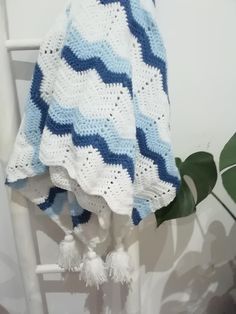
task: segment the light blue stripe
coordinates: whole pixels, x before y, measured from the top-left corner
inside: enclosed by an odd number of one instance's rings
[[[133,16],[136,21],[143,27],[148,37],[153,54],[160,58],[164,61],[166,61],[166,50],[160,33],[156,22],[153,18],[152,15],[141,7],[140,0],[129,0],[130,2],[131,7]]]
[[[12,182],[8,183],[10,187],[11,187],[18,190],[18,189],[22,189],[22,188],[26,187],[28,179],[29,178],[24,178],[26,179],[20,179],[14,182]]]
[[[107,119],[94,119],[83,116],[80,112],[78,108],[68,108],[61,106],[55,102],[50,105],[49,114],[53,120],[57,123],[62,124],[73,124],[75,131],[82,136],[93,135],[99,134],[103,138],[105,139],[110,151],[116,154],[125,154],[134,160],[135,148],[135,140],[129,139],[121,138],[111,121],[107,121]]]
[[[135,197],[134,202],[134,208],[136,208],[139,214],[141,219],[145,218],[147,216],[151,213],[152,213],[152,211],[150,207],[150,202],[145,199],[137,197]]]
[[[160,136],[158,129],[158,121],[155,125],[155,121],[147,116],[142,114],[140,111],[137,97],[134,97],[134,102],[136,114],[136,126],[140,128],[145,132],[147,144],[150,149],[151,150],[156,153],[161,155],[165,160],[167,172],[175,176],[179,176],[178,173],[173,155],[172,148],[170,144],[166,142],[164,142]]]
[[[41,119],[41,113],[39,109],[35,106],[33,101],[31,100],[30,96],[28,96],[25,113],[25,117],[23,131],[26,138],[28,144],[33,147],[33,153],[32,160],[28,161],[27,159],[27,161],[34,170],[35,175],[38,175],[44,173],[47,168],[45,165],[43,165],[39,159],[39,150],[41,139],[40,123]]]
[[[113,72],[118,73],[125,73],[131,79],[131,66],[129,61],[123,58],[116,54],[111,46],[105,41],[89,42],[84,38],[81,35],[75,26],[71,26],[65,45],[68,45],[78,58],[81,58],[85,60],[95,57],[99,57],[105,64],[108,69]]]
[[[79,204],[76,198],[74,196],[74,199],[69,201],[68,204],[68,205],[70,212],[71,216],[77,216],[81,215],[84,211],[84,210]]]
[[[60,214],[63,210],[65,203],[66,205],[67,197],[67,192],[63,192],[65,193],[57,193],[54,199],[52,206],[51,206],[44,211],[49,217],[52,217],[56,215],[60,215]]]

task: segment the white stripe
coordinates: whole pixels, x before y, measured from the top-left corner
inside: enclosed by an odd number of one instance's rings
[[[92,42],[101,41],[107,41],[118,55],[128,60],[130,56],[130,37],[131,35],[128,27],[125,10],[123,6],[121,6],[119,2],[111,3],[107,5],[103,5],[96,0],[78,0],[72,2],[71,13],[74,17],[76,21],[76,25],[81,35],[87,40]]]
[[[71,139],[71,135],[58,136],[53,134],[45,127],[42,137],[40,155],[40,159],[45,165],[52,166],[57,166],[64,167],[68,173],[67,180],[74,179],[87,194],[101,196],[105,198],[110,208],[117,213],[130,215],[133,204],[133,187],[132,182],[126,169],[123,169],[121,165],[115,165],[105,164],[99,151],[91,146],[82,148],[74,147]],[[67,182],[66,189],[69,187]]]
[[[85,72],[81,72],[77,73],[66,64],[65,60],[62,60],[60,66],[54,88],[54,97],[57,103],[61,106],[72,108],[77,107],[82,115],[89,118],[90,117],[94,119],[110,119],[114,125],[119,135],[124,138],[131,139],[135,139],[135,119],[131,97],[128,89],[119,84],[105,84],[102,80],[97,71],[92,69]]]

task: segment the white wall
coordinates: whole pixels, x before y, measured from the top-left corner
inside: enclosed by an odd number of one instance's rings
[[[217,161],[224,143],[235,133],[236,97],[234,90],[236,86],[236,44],[234,38],[236,26],[236,2],[232,0],[159,0],[158,18],[167,49],[169,65],[169,87],[172,106],[172,137],[176,154],[183,158],[198,150],[206,150],[214,153]],[[166,223],[156,230],[154,220],[148,219],[140,228],[139,238],[140,252],[140,273],[141,287],[138,293],[141,305],[129,295],[128,302],[134,304],[127,314],[170,314],[183,313],[210,314],[235,313],[236,306],[231,295],[235,294],[235,269],[236,265],[233,261],[236,251],[235,245],[236,227],[231,218],[213,198],[209,198],[199,206],[196,216],[189,217]],[[88,289],[74,276],[62,282],[59,275],[48,275],[40,279],[41,288],[46,314],[102,313],[102,298],[106,299],[103,312],[116,314],[125,313],[126,291],[122,291],[120,299],[115,295],[111,296],[109,288],[105,286],[104,293]],[[0,242],[0,313],[5,313],[1,306],[11,314],[26,313],[23,288],[15,251],[8,205],[3,183],[0,187],[1,199],[0,224],[0,237],[5,240]],[[57,1],[7,0],[10,38],[23,38],[42,37],[64,5],[64,0]],[[41,262],[55,263],[57,242],[61,239],[61,233],[40,213],[32,209],[32,219],[33,233],[37,235]],[[23,108],[28,86],[27,80],[31,77],[32,65],[36,58],[36,52],[14,53],[14,70],[21,108]],[[235,204],[229,199],[219,181],[215,191],[236,214]]]

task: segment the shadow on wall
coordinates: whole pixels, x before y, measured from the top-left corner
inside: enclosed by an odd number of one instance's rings
[[[80,281],[78,273],[66,273],[61,275],[61,280],[45,280],[42,275],[39,275],[40,286],[44,309],[44,314],[49,313],[47,305],[46,295],[49,293],[62,293],[81,294],[86,295],[84,306],[84,312],[91,314],[99,314],[104,312],[104,303],[106,306],[107,313],[114,313],[114,292],[115,294],[115,298],[118,302],[118,308],[125,306],[128,293],[127,287],[117,284],[108,282],[107,284],[104,284],[103,289],[96,290],[98,289],[95,287],[86,287],[83,281]],[[32,232],[37,261],[40,265],[40,255],[37,237],[37,232],[40,231],[54,241],[59,245],[60,241],[64,238],[64,234],[60,228],[46,215],[41,212],[37,207],[32,204],[29,207],[32,228]],[[64,219],[68,219],[68,215],[64,215]]]
[[[235,251],[236,224],[234,224],[227,236],[223,224],[219,221],[215,221],[210,224],[207,231],[204,235],[204,241],[201,252],[189,251],[181,256],[191,237],[193,230],[195,218],[192,216],[177,221],[177,241],[176,250],[174,250],[173,238],[171,225],[161,227],[162,231],[158,235],[159,241],[155,239],[155,250],[150,250],[150,244],[148,247],[148,241],[154,237],[152,228],[144,228],[143,236],[140,236],[140,252],[142,252],[142,257],[141,262],[146,268],[146,272],[159,272],[168,271],[176,261],[177,263],[166,282],[161,299],[161,308],[159,314],[190,314],[194,313],[199,314],[231,314],[236,313],[236,259],[234,255]],[[157,291],[159,283],[156,278],[152,283],[152,289]],[[150,298],[152,303],[151,308],[155,308],[155,301]],[[230,287],[226,292],[225,281]],[[211,260],[215,264],[208,264]],[[168,241],[170,241],[166,247],[165,244]],[[147,236],[148,230],[150,234]]]
[[[168,272],[175,263],[175,268],[171,273],[165,285],[161,299],[161,309],[159,314],[190,314],[194,313],[199,314],[231,314],[236,313],[236,259],[234,260],[234,250],[229,249],[234,247],[234,241],[236,234],[236,225],[233,226],[227,236],[224,225],[219,221],[215,221],[210,224],[207,231],[204,235],[204,240],[202,248],[200,252],[194,251],[188,251],[183,254],[192,236],[196,220],[195,216],[178,219],[176,229],[177,236],[173,235],[173,228],[171,223],[166,223],[157,230],[154,221],[151,217],[144,222],[140,228],[139,239],[141,256],[140,257],[140,266],[145,266],[145,273],[153,273]],[[128,292],[127,287],[122,286],[110,283],[106,284],[104,289],[86,288],[83,282],[79,281],[78,274],[66,274],[63,281],[53,280],[47,280],[40,279],[41,290],[43,296],[45,309],[47,308],[46,301],[46,293],[82,293],[87,295],[84,306],[84,310],[91,314],[96,314],[104,312],[104,299],[106,306],[106,313],[114,313],[114,291],[116,299],[120,299],[118,308],[120,313],[128,313],[125,311]],[[34,230],[40,230],[59,243],[63,236],[60,229],[45,215],[32,215]],[[151,291],[158,291],[160,282],[156,276],[150,283]],[[155,304],[156,300],[149,295],[150,308],[157,308]],[[150,249],[150,242],[155,243],[155,247]],[[224,282],[231,286],[227,291]],[[206,264],[212,260],[214,264]],[[176,243],[173,242],[176,237]],[[37,249],[37,242],[35,246]]]
[[[234,241],[236,233],[236,225],[233,226],[227,237],[223,224],[218,221],[211,223],[207,231],[201,252],[187,252],[178,262],[175,269],[167,281],[162,297],[163,304],[161,310],[161,314],[182,313],[230,314],[236,313],[236,260],[234,256],[229,257],[229,254],[224,254],[230,248],[234,248],[235,243]],[[182,301],[180,296],[174,300],[168,300],[171,296],[177,294],[185,294],[187,300]],[[214,264],[204,265],[202,260],[205,255],[210,255],[210,259]],[[231,287],[225,292],[225,286],[224,282],[231,283]],[[193,265],[191,269],[182,269],[187,265]],[[231,252],[233,256],[234,251]]]
[[[157,229],[154,216],[150,216],[145,220],[144,224],[140,226],[139,230],[140,234],[139,239],[141,256],[140,254],[140,264],[145,266],[145,272],[152,272],[155,270],[159,272],[163,272],[167,271],[172,267],[174,263],[183,252],[186,248],[192,236],[194,229],[195,224],[195,220],[192,216],[177,220],[176,222],[177,226],[176,231],[176,235],[173,234],[172,222],[165,223]],[[150,245],[152,242],[152,249],[150,249]]]
[[[0,305],[0,313],[3,314],[10,314],[4,307]]]

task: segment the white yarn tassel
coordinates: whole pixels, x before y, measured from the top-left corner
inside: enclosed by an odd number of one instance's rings
[[[59,249],[58,265],[66,270],[70,271],[74,271],[78,270],[79,267],[81,262],[81,259],[77,245],[77,244],[72,234],[67,234],[64,239],[60,244]]]
[[[101,258],[101,257],[96,254],[96,252],[91,249],[89,249],[89,251],[85,254],[82,265],[81,269],[80,278],[84,280],[86,282],[86,286],[96,286],[98,290],[99,284],[100,285],[107,281],[107,276],[105,266],[105,264]]]
[[[131,282],[133,269],[134,269],[132,263],[131,259],[128,253],[124,249],[123,245],[121,243],[118,248],[114,251],[108,254],[106,258],[106,265],[109,270],[109,275],[114,281],[115,282],[119,282],[123,284],[125,283],[128,284]]]

